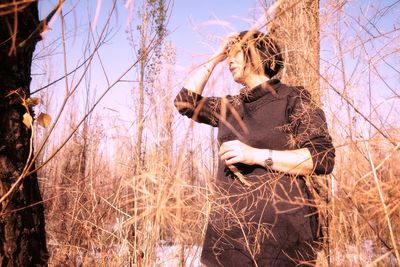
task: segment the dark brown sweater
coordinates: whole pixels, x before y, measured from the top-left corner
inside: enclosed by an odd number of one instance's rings
[[[257,266],[290,266],[295,266],[302,262],[312,263],[315,259],[314,251],[318,237],[315,210],[311,207],[312,199],[303,178],[273,171],[258,165],[235,164],[239,170],[252,185],[248,187],[244,186],[226,166],[219,160],[218,172],[212,202],[212,208],[203,246],[201,262],[208,266]],[[179,112],[200,123],[205,123],[218,128],[218,144],[237,139],[253,147],[281,150],[308,148],[312,156],[315,174],[328,174],[333,170],[335,154],[331,138],[328,133],[324,112],[314,105],[308,92],[300,87],[293,87],[282,84],[277,80],[271,80],[254,88],[249,92],[242,90],[239,95],[220,97],[205,97],[183,88],[175,99],[175,104]],[[277,91],[276,95],[270,91]]]

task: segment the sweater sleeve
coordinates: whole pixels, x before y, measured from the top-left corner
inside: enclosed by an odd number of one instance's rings
[[[198,122],[208,124],[214,127],[217,127],[219,122],[219,116],[218,116],[220,109],[221,101],[221,97],[204,97],[201,95],[189,90],[183,87],[176,97],[174,101],[175,106],[180,114],[184,115]]]
[[[310,151],[313,161],[314,173],[319,175],[331,173],[334,167],[335,151],[332,143],[332,139],[328,131],[325,115],[322,109],[316,106],[311,99],[311,94],[306,90],[300,87],[299,92],[293,99],[294,103],[291,113],[290,120],[292,121],[294,138],[297,148],[306,148]]]

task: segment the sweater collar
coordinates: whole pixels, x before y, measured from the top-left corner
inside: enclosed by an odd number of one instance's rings
[[[271,94],[271,96],[278,97],[277,92],[277,88],[279,87],[280,81],[277,79],[272,79],[260,84],[249,90],[248,88],[244,88],[240,90],[240,96],[244,102],[251,102],[255,101],[264,96],[268,94]]]

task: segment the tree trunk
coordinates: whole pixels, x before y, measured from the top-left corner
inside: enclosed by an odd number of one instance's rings
[[[295,1],[287,0],[283,0],[278,7],[273,22],[270,27],[270,33],[277,41],[283,51],[284,63],[284,68],[281,77],[282,81],[288,84],[304,86],[311,93],[315,100],[319,103],[320,99],[319,68],[320,49],[319,26],[319,0],[299,0]]]
[[[31,109],[23,105],[23,100],[29,99],[30,93],[31,69],[32,57],[36,43],[41,39],[37,28],[39,24],[37,1],[31,2],[11,0],[0,0],[0,131],[0,197],[4,196],[16,182],[21,175],[27,163],[30,152],[32,130],[23,123],[23,115],[28,112],[33,116]],[[23,178],[22,182],[15,189],[12,194],[1,202],[0,229],[0,266],[43,266],[47,264],[48,255],[46,245],[44,217],[44,210],[38,184],[37,175],[34,173]]]
[[[295,1],[289,0],[281,0],[277,9],[273,21],[270,25],[270,34],[278,43],[283,53],[284,61],[284,68],[280,78],[284,82],[295,86],[300,85],[307,89],[311,94],[316,104],[321,106],[320,73],[320,36],[319,13],[319,0],[299,0]],[[326,206],[329,202],[330,180],[325,177],[312,177],[312,186],[317,189],[318,193],[313,195],[317,204],[323,203],[322,206]],[[324,248],[326,255],[328,265],[330,265],[329,242],[329,212],[325,209],[320,208],[319,211],[321,227],[325,244]]]

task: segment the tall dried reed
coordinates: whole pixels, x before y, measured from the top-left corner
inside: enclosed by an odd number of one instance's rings
[[[80,124],[80,114],[66,114],[64,133],[74,133],[60,152],[59,146],[65,136],[54,137],[43,152],[43,157],[58,152],[39,172],[45,200],[49,249],[51,253],[50,265],[105,266],[198,266],[198,258],[211,201],[210,192],[214,174],[216,150],[215,133],[202,126],[194,125],[177,116],[172,103],[173,97],[180,85],[175,82],[176,73],[163,70],[153,83],[152,91],[146,96],[144,134],[143,163],[138,167],[134,155],[134,130],[113,115],[104,123],[105,115],[98,112],[96,116],[87,117]],[[400,7],[397,1],[392,4],[337,1],[326,1],[321,6],[319,17],[320,25],[320,70],[303,72],[303,80],[288,80],[289,84],[302,84],[319,77],[320,89],[318,96],[323,104],[336,149],[336,165],[333,174],[327,177],[310,177],[319,187],[321,197],[316,199],[324,226],[324,249],[319,253],[318,266],[396,266],[400,260],[400,185],[399,181],[400,168],[396,162],[399,156],[400,128],[396,116],[399,112],[399,90],[395,86],[399,81],[399,61],[400,21],[394,18]],[[295,45],[291,53],[299,52],[303,58],[314,51]],[[278,25],[288,32],[294,32],[299,27],[288,20],[286,24]],[[165,49],[167,54],[160,64],[175,65],[171,58],[172,50]],[[209,91],[219,91],[211,81]],[[288,57],[286,64],[296,65]]]

